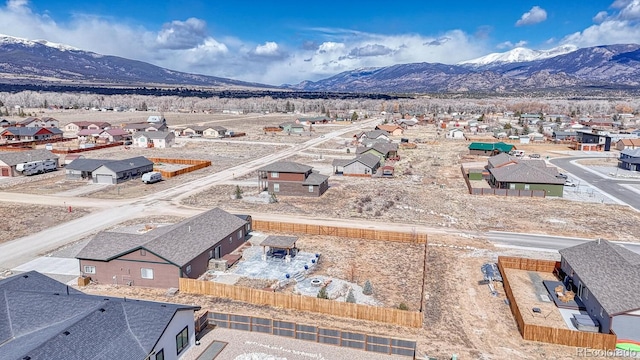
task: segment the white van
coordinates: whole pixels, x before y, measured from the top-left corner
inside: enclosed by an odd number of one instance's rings
[[[513,150],[508,153],[511,155],[517,157],[524,157],[525,153],[525,151],[523,150]]]
[[[155,183],[160,181],[162,180],[162,176],[160,172],[147,172],[149,173],[144,173],[141,178],[143,183],[150,184]]]

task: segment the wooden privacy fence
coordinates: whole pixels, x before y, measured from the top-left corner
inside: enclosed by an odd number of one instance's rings
[[[154,163],[164,163],[186,165],[191,165],[184,168],[178,170],[172,171],[168,171],[160,169],[154,169],[154,171],[159,171],[164,178],[169,178],[173,177],[198,170],[206,167],[211,166],[211,161],[205,160],[183,159],[161,158],[147,158]]]
[[[120,142],[109,143],[111,144],[96,145],[92,147],[85,148],[69,149],[54,149],[50,151],[56,154],[72,154],[91,151],[101,149],[115,147],[123,145],[123,141],[118,141]]]
[[[513,294],[513,293],[504,269],[514,269],[543,272],[553,272],[554,268],[559,267],[559,262],[554,261],[530,259],[511,257],[498,257],[498,267],[502,275],[505,292],[509,301],[509,305],[523,339],[527,340],[578,347],[612,350],[616,348],[617,340],[616,335],[612,334],[594,333],[529,324],[524,321],[522,314]]]
[[[257,332],[326,344],[392,355],[399,355],[414,358],[416,345],[415,341],[399,339],[383,336],[352,332],[297,323],[266,318],[214,312],[208,312],[209,322],[223,328]]]
[[[391,308],[387,308],[342,302],[314,297],[281,293],[213,282],[184,278],[179,278],[179,291],[185,293],[216,296],[258,305],[263,305],[319,313],[342,317],[380,322],[403,326],[418,328],[422,327],[423,314],[419,312],[408,311]]]
[[[301,233],[315,235],[326,235],[351,238],[356,238],[378,240],[396,242],[425,244],[427,241],[427,235],[414,232],[397,232],[381,230],[341,227],[305,224],[265,221],[253,219],[252,226],[253,230],[282,232],[291,233]]]

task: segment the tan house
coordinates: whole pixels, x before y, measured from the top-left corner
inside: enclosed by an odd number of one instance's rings
[[[209,260],[222,258],[244,243],[247,229],[247,222],[240,217],[226,212],[218,208],[214,208],[199,215],[190,218],[174,225],[159,227],[142,234],[133,234],[103,231],[97,234],[76,256],[79,260],[81,273],[102,284],[121,284],[125,285],[164,288],[178,287],[179,278],[197,278],[208,270]]]
[[[17,122],[15,126],[20,127],[27,127],[34,128],[32,127],[41,128],[59,128],[59,120],[49,117],[37,118],[29,117],[21,121]]]
[[[168,148],[172,146],[175,140],[175,134],[171,132],[149,131],[151,132],[140,132],[136,133],[133,137],[135,146],[149,148],[147,147],[164,148]]]
[[[111,127],[111,124],[107,122],[98,122],[80,121],[72,122],[64,126],[63,130],[66,132],[75,133],[85,129],[98,130],[103,130]]]
[[[104,140],[106,142],[110,143],[122,141],[126,140],[131,138],[131,135],[126,131],[122,129],[116,128],[104,130],[99,134],[99,138]]]
[[[404,129],[400,126],[393,124],[382,124],[384,125],[379,125],[374,129],[379,130],[381,130],[386,131],[389,135],[394,136],[399,136],[403,135],[404,131]]]
[[[622,139],[616,142],[616,149],[621,151],[624,150],[629,149],[631,150],[640,148],[640,139]]]
[[[226,128],[219,126],[211,126],[213,127],[208,127],[204,130],[202,132],[203,137],[212,138],[220,138],[225,137],[227,130]]]

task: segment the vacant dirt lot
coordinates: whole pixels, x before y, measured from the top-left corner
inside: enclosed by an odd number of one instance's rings
[[[91,209],[85,208],[74,208],[71,213],[62,205],[58,207],[37,205],[32,205],[0,202],[0,218],[4,219],[0,225],[0,243],[36,233],[59,224],[79,218],[89,213]]]

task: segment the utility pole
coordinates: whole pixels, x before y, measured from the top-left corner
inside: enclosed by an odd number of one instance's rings
[[[422,284],[420,302],[420,307],[419,312],[421,313],[423,312],[425,292],[426,281],[427,259],[427,252],[428,242],[426,238],[425,240],[424,246],[423,265],[423,271]]]

